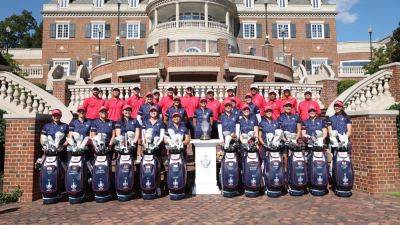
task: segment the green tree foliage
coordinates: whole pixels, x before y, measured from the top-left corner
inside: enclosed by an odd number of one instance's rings
[[[390,62],[389,57],[389,53],[388,55],[389,49],[382,47],[378,49],[373,49],[374,55],[372,60],[371,61],[371,62],[364,66],[364,70],[365,69],[367,74],[373,74],[379,71],[379,66],[381,66],[389,63]]]
[[[399,22],[399,26],[395,31],[394,29],[393,34],[391,40],[391,45],[390,60],[392,62],[400,62],[400,24]]]
[[[30,48],[34,47],[41,48],[42,31],[42,27],[38,26],[37,22],[30,11],[23,10],[20,15],[14,14],[6,18],[2,21],[0,21],[0,42],[5,49],[7,42],[9,48]],[[6,30],[7,27],[9,27],[11,31],[7,34]]]
[[[9,67],[9,71],[23,78],[28,75],[26,73],[22,71],[17,62],[13,59],[11,54],[6,54],[8,53],[2,54],[0,52],[0,64],[3,65],[7,66]]]
[[[355,80],[343,80],[338,82],[337,90],[338,94],[339,95],[352,86],[356,83],[358,82]]]

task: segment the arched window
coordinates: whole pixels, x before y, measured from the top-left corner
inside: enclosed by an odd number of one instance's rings
[[[244,0],[244,4],[246,8],[253,8],[254,6],[254,0]]]
[[[190,47],[186,49],[185,52],[188,53],[197,53],[202,51],[198,48],[196,47],[195,47]]]
[[[319,9],[321,6],[321,0],[311,0],[313,10],[314,9]]]
[[[59,0],[59,7],[62,8],[68,8],[69,4],[69,0]]]
[[[288,0],[277,0],[277,1],[279,8],[286,8],[288,3]]]

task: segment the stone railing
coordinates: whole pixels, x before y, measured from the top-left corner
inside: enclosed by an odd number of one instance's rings
[[[339,66],[339,75],[342,76],[364,76],[365,74],[365,69],[361,66]]]
[[[385,110],[390,106],[395,103],[395,101],[390,92],[389,82],[392,77],[392,71],[387,69],[378,71],[374,74],[367,77],[357,83],[338,96],[336,100],[344,101],[346,113],[372,110],[374,111]],[[327,110],[327,115],[334,115],[333,101]]]
[[[225,30],[227,29],[227,25],[222,23],[212,21],[208,21],[208,27],[211,28],[215,28]]]
[[[64,104],[55,97],[44,90],[14,74],[7,72],[0,72],[0,108],[5,110],[10,114],[18,115],[37,114],[48,114],[54,109],[59,109],[63,112],[62,122],[68,122],[72,119],[72,115]]]
[[[212,21],[208,21],[208,26],[204,20],[180,20],[178,23],[178,27],[177,25],[176,21],[173,21],[161,23],[156,26],[156,29],[161,30],[165,29],[169,29],[176,28],[176,27],[180,28],[193,27],[206,27],[216,29],[227,30],[227,28],[226,24],[221,23]]]
[[[164,96],[168,87],[172,87],[177,89],[177,95],[182,97],[185,93],[185,88],[190,85],[194,90],[196,96],[204,97],[206,96],[206,92],[209,88],[210,89],[214,90],[214,94],[215,98],[221,101],[225,98],[226,94],[226,90],[228,87],[232,87],[236,88],[237,84],[238,83],[232,82],[215,83],[207,82],[197,82],[193,83],[183,82],[175,82],[171,83],[158,83],[158,87],[160,91],[161,96]]]
[[[102,97],[104,99],[110,99],[112,96],[112,89],[115,88],[119,88],[120,90],[120,97],[121,99],[125,99],[129,98],[132,94],[132,91],[134,87],[140,87],[140,84],[136,83],[122,83],[120,84],[100,84],[72,85],[68,87],[68,88],[71,94],[70,103],[68,107],[68,109],[74,112],[75,112],[78,107],[79,106],[83,104],[84,99],[85,99],[91,96],[91,92],[92,88],[97,87],[103,92]]]
[[[167,29],[176,28],[176,21],[169,21],[171,22],[166,22],[158,24],[156,28],[161,30],[162,29]]]
[[[260,82],[254,84],[257,85],[259,89],[259,93],[266,99],[268,99],[268,94],[271,89],[275,91],[277,94],[277,98],[280,98],[283,94],[283,90],[284,86],[289,85],[291,90],[291,95],[296,98],[297,98],[298,102],[298,103],[303,100],[304,100],[304,94],[306,90],[310,90],[312,93],[313,99],[318,102],[319,106],[320,104],[321,109],[325,108],[325,107],[321,100],[321,91],[323,87],[322,85],[310,84],[298,84],[276,83],[265,83]]]
[[[28,74],[28,77],[26,78],[43,78],[43,67],[41,66],[22,66],[20,67],[22,71]]]

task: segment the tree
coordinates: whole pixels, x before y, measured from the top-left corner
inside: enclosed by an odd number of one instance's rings
[[[20,15],[14,14],[6,18],[2,21],[0,21],[0,42],[4,47],[7,42],[9,48],[22,47],[26,47],[28,48],[33,46],[34,42],[37,43],[37,42],[33,37],[38,38],[34,35],[41,35],[40,33],[36,34],[36,32],[41,32],[41,29],[39,28],[35,19],[32,15],[32,13],[24,9]],[[6,30],[7,27],[9,27],[11,31],[7,34]],[[41,47],[40,45],[35,47]]]
[[[395,31],[394,29],[393,34],[391,38],[391,45],[390,60],[392,62],[400,62],[400,23],[399,21],[399,26]]]
[[[388,52],[391,51],[386,48],[382,47],[378,49],[373,49],[374,54],[373,58],[368,64],[364,66],[364,70],[365,69],[367,74],[373,74],[378,71],[380,70],[379,67],[379,66],[387,64],[390,62]]]

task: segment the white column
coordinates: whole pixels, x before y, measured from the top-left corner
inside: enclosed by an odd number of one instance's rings
[[[179,25],[179,16],[180,12],[179,8],[179,4],[180,3],[176,2],[176,26],[178,29]]]
[[[158,9],[156,8],[154,12],[154,27],[156,28],[158,24]]]
[[[227,31],[229,34],[230,30],[230,14],[228,9],[226,12],[226,16],[225,20],[226,20]]]
[[[205,2],[204,12],[205,22],[205,27],[208,27],[208,2]]]

